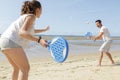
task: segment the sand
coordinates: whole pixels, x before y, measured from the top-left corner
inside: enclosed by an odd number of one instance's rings
[[[105,56],[103,60],[102,65],[101,67],[97,66],[98,56],[98,54],[90,53],[92,54],[81,54],[73,55],[73,54],[69,56],[67,60],[63,63],[57,63],[50,57],[46,57],[48,58],[41,57],[29,58],[30,63],[31,67],[31,69],[29,75],[29,80],[120,80],[120,54],[119,56],[120,51],[114,51],[116,52],[112,52],[113,57],[116,63],[115,65],[112,65],[106,56]],[[7,61],[8,60],[4,60],[0,59],[0,80],[11,80],[12,67],[11,66]]]

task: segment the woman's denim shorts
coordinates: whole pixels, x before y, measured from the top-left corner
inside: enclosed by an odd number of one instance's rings
[[[11,40],[7,38],[3,37],[0,37],[0,49],[3,50],[14,48],[21,48],[21,46],[20,46]]]

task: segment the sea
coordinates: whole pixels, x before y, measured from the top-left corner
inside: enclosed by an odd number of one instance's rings
[[[82,36],[73,36],[57,35],[42,35],[44,39],[48,40],[52,40],[53,38],[57,36],[61,36],[67,40],[69,44],[69,55],[76,54],[86,54],[90,53],[88,54],[97,53],[95,54],[99,53],[98,51],[100,46],[102,45],[103,41],[101,40],[95,41],[87,39]],[[24,48],[25,51],[27,56],[30,58],[39,57],[51,57],[51,55],[47,48],[42,47],[41,45],[35,42],[30,42],[30,47],[28,48]],[[120,49],[120,37],[111,37],[113,38],[113,42],[111,46],[111,51],[119,51]],[[5,57],[0,50],[0,60],[4,60],[5,58]]]

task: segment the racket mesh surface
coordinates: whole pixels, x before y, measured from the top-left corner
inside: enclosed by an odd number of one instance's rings
[[[67,52],[66,54],[67,51],[65,51],[66,49],[66,45],[69,45],[65,43],[67,42],[63,39],[61,38],[60,38],[58,39],[53,42],[52,41],[51,48],[52,54],[54,59],[58,62],[63,62],[65,60]]]

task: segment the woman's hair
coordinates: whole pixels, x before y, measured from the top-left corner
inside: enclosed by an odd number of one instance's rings
[[[40,2],[36,0],[31,0],[33,1],[25,1],[22,7],[21,11],[21,15],[26,14],[36,14],[36,12],[35,12],[37,8],[40,8],[41,10],[41,3]]]

